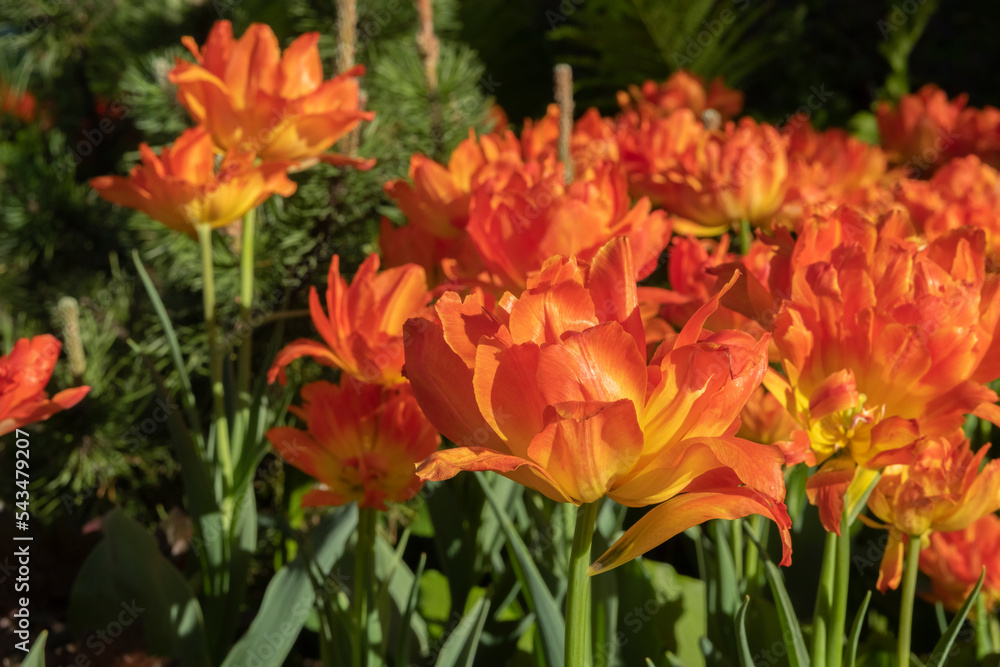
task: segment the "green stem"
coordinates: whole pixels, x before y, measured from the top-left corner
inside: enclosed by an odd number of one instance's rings
[[[835,580],[835,565],[837,549],[837,536],[833,533],[827,533],[819,585],[814,612],[812,631],[811,667],[826,667],[826,653],[827,623],[832,603]]]
[[[843,659],[843,650],[846,622],[848,587],[850,571],[850,530],[845,517],[841,523],[841,534],[836,537],[836,561],[834,592],[832,611],[827,639],[827,667],[841,667]]]
[[[743,579],[744,575],[744,557],[742,519],[738,519],[730,521],[730,527],[731,547],[733,555],[737,585],[739,586]],[[745,590],[746,586],[742,589]]]
[[[228,423],[226,414],[223,381],[223,361],[217,340],[217,330],[215,300],[214,271],[212,252],[211,227],[207,225],[197,225],[202,260],[204,317],[206,325],[208,340],[214,412],[216,427],[216,451],[224,482],[223,496],[228,499],[232,490],[233,472],[230,449]],[[232,514],[226,513],[229,519]]]
[[[903,667],[907,667],[910,662],[911,632],[912,625],[913,609],[921,543],[920,536],[909,536],[905,559],[900,614],[900,623],[897,638],[897,664]]]
[[[240,344],[238,367],[238,389],[241,403],[248,403],[251,367],[252,329],[250,324],[254,292],[254,248],[256,209],[252,209],[244,215],[243,222],[241,261],[240,321],[245,330],[244,337]]]
[[[373,579],[375,532],[377,516],[377,510],[370,508],[359,508],[359,521],[355,560],[355,582],[352,606],[355,634],[355,642],[353,648],[353,667],[365,667],[367,663],[368,647],[369,590]]]
[[[989,626],[991,642],[991,649],[993,654],[997,654],[1000,653],[1000,622],[996,616],[996,615],[991,614],[989,620]]]
[[[741,249],[740,251],[742,255],[746,255],[748,253],[754,237],[753,236],[752,229],[749,220],[744,219],[740,223],[740,235]]]
[[[569,584],[566,605],[565,648],[565,667],[590,667],[592,663],[591,628],[591,600],[589,575],[588,571],[591,558],[591,549],[599,502],[593,502],[582,506],[578,509],[569,564]]]
[[[991,651],[988,624],[988,616],[983,595],[979,595],[976,600],[975,607],[976,609],[974,622],[976,630],[976,656],[977,660],[982,661]]]

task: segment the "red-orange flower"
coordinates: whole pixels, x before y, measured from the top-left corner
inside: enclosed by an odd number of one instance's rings
[[[213,228],[223,227],[237,220],[274,194],[289,196],[295,192],[297,185],[286,177],[287,163],[267,162],[254,166],[254,154],[228,153],[217,169],[211,140],[204,128],[192,128],[181,134],[173,145],[164,148],[158,157],[146,143],[140,145],[141,164],[134,166],[128,178],[113,176],[102,176],[91,179],[90,184],[103,198],[120,205],[138,210],[174,229],[195,236],[196,225],[208,225]]]
[[[818,132],[807,121],[800,123],[793,121],[787,134],[789,169],[788,190],[778,218],[781,225],[794,229],[812,208],[820,203],[849,204],[862,207],[891,196],[884,186],[887,172],[886,154],[878,147],[867,144],[839,129],[834,129]]]
[[[986,611],[992,614],[1000,604],[1000,518],[993,514],[987,514],[976,522],[959,531],[933,533],[929,540],[929,546],[920,552],[919,568],[931,579],[932,593],[925,596],[931,602],[941,602],[949,612],[957,612],[973,589],[985,567],[986,577],[980,594],[985,601]],[[976,616],[974,605],[972,615]]]
[[[240,39],[234,40],[230,21],[217,21],[202,50],[190,36],[181,40],[196,59],[197,64],[178,59],[168,79],[178,87],[178,99],[188,110],[195,122],[207,129],[216,145],[225,152],[232,149],[256,153],[261,160],[301,162],[314,159],[333,164],[370,168],[375,161],[325,152],[363,120],[371,120],[375,114],[359,110],[359,87],[356,77],[365,71],[360,65],[325,82],[318,48],[319,32],[302,34],[282,53],[272,29],[265,24],[252,24]]]
[[[329,271],[325,313],[315,286],[310,290],[310,311],[313,323],[323,340],[297,339],[279,352],[269,372],[269,382],[278,378],[285,383],[285,367],[296,359],[307,355],[323,365],[337,368],[362,381],[390,386],[403,382],[401,371],[404,356],[402,334],[402,327],[407,318],[418,315],[431,299],[422,267],[411,265],[394,268],[379,273],[379,257],[373,253],[362,263],[349,287],[340,273],[338,255],[333,256]]]
[[[833,532],[839,528],[845,492],[863,490],[882,466],[906,461],[917,438],[945,436],[961,425],[969,412],[1000,422],[997,395],[983,384],[1000,376],[1000,361],[994,353],[1000,318],[1000,296],[995,278],[984,273],[983,234],[966,228],[949,233],[928,244],[898,237],[887,226],[900,224],[896,210],[882,222],[881,234],[873,222],[845,207],[826,219],[818,216],[803,226],[788,260],[790,284],[771,307],[775,314],[773,335],[787,378],[771,371],[764,382],[786,405],[802,427],[794,437],[807,439],[822,469],[810,479],[806,490],[819,506],[824,526]]]
[[[47,419],[56,413],[74,406],[89,392],[90,387],[84,386],[63,390],[50,398],[44,389],[52,374],[61,348],[60,342],[52,335],[45,334],[29,338],[18,339],[9,355],[0,357],[0,436],[23,426]]]
[[[680,109],[689,109],[699,117],[709,108],[718,112],[722,121],[727,121],[738,115],[743,107],[744,99],[743,92],[726,87],[721,77],[713,80],[707,89],[703,78],[683,70],[678,70],[660,85],[649,79],[641,87],[629,86],[628,92],[618,91],[617,100],[625,115],[633,114],[642,117],[665,117]]]
[[[486,269],[496,276],[498,283],[508,289],[518,291],[525,285],[530,274],[540,269],[545,260],[555,255],[574,256],[587,261],[612,237],[622,235],[630,238],[637,257],[635,264],[640,279],[655,269],[658,257],[669,240],[672,223],[662,211],[652,211],[648,199],[642,199],[632,207],[624,177],[613,163],[604,163],[593,169],[592,177],[578,179],[566,186],[560,173],[554,173],[534,183],[514,176],[501,191],[478,190],[473,200],[467,232]]]
[[[8,85],[0,78],[0,111],[14,116],[26,123],[31,123],[36,119],[37,101],[34,95],[29,90],[18,91]]]
[[[881,102],[876,111],[881,144],[886,150],[891,161],[898,164],[910,161],[915,168],[922,171],[937,165],[950,157],[949,151],[954,145],[958,136],[954,131],[958,117],[966,105],[968,96],[963,94],[949,101],[946,93],[933,84],[926,84],[916,93],[903,96],[895,109],[888,102]]]
[[[994,168],[982,163],[976,155],[952,160],[938,169],[929,181],[907,180],[901,181],[898,196],[899,201],[908,209],[917,228],[930,239],[935,239],[950,231],[967,225],[981,229],[986,233],[987,255],[995,270],[1000,264],[1000,175]]]
[[[980,471],[989,446],[982,447],[974,455],[969,443],[959,431],[947,437],[921,440],[916,447],[915,461],[908,465],[893,465],[887,467],[868,500],[868,506],[876,517],[887,524],[889,536],[882,562],[878,584],[879,591],[897,588],[902,576],[904,551],[903,535],[927,542],[929,533],[957,531],[971,525],[983,516],[1000,509],[1000,461],[991,461]]]
[[[463,470],[493,470],[542,493],[556,501],[584,504],[608,496],[629,507],[659,504],[593,566],[604,570],[630,560],[688,527],[712,518],[734,518],[757,512],[776,520],[785,539],[785,562],[791,556],[779,449],[734,438],[737,415],[767,367],[766,344],[741,331],[703,332],[702,323],[718,305],[717,298],[700,310],[675,338],[661,346],[648,365],[628,241],[618,237],[601,248],[588,264],[563,256],[550,259],[519,296],[505,295],[495,315],[484,310],[481,299],[446,293],[435,306],[440,323],[414,318],[406,323],[406,374],[423,412],[441,433],[459,446],[432,454],[417,471],[423,479],[443,480]]]
[[[653,118],[634,127],[624,126],[619,140],[623,166],[630,179],[630,189],[634,196],[648,196],[654,202],[679,217],[674,226],[679,233],[701,236],[715,236],[726,232],[745,219],[755,226],[769,226],[771,217],[783,202],[787,185],[788,165],[784,138],[771,126],[758,124],[750,118],[742,118],[738,124],[730,122],[721,130],[706,129],[690,110],[682,109],[666,118]]]
[[[387,501],[402,502],[412,498],[423,484],[415,473],[415,465],[438,448],[441,439],[422,414],[406,384],[391,388],[346,379],[339,386],[326,382],[314,382],[302,388],[303,406],[289,409],[307,423],[306,432],[289,426],[268,430],[267,437],[285,460],[318,480],[322,485],[304,495],[302,504],[306,506],[335,506],[357,501],[360,507],[385,510]]]

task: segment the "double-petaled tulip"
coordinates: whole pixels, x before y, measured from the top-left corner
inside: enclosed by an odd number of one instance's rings
[[[973,453],[968,442],[960,431],[949,436],[923,440],[918,443],[914,461],[908,465],[895,465],[887,467],[868,500],[868,506],[876,517],[885,523],[890,534],[881,565],[878,587],[881,592],[898,587],[902,575],[904,550],[903,535],[926,542],[930,532],[950,532],[965,528],[985,515],[1000,509],[1000,461],[992,461],[980,470],[989,447],[985,446]]]
[[[315,286],[310,291],[310,312],[313,323],[322,338],[322,342],[309,339],[296,339],[279,352],[269,372],[269,382],[278,378],[285,383],[285,367],[298,358],[308,356],[321,364],[339,369],[361,381],[390,386],[403,382],[401,371],[404,355],[402,333],[403,324],[408,318],[418,315],[430,301],[424,270],[412,264],[379,272],[379,257],[373,253],[362,263],[349,287],[340,273],[340,256],[333,256],[329,271],[325,313]]]
[[[833,129],[820,132],[813,129],[809,122],[793,120],[789,124],[787,133],[789,170],[788,190],[778,216],[778,224],[794,229],[804,219],[813,206],[824,203],[847,204],[864,207],[881,200],[891,200],[891,195],[886,187],[887,173],[887,157],[879,147],[867,144],[839,129]]]
[[[223,151],[253,152],[264,161],[286,161],[305,166],[305,161],[318,160],[331,164],[370,168],[375,161],[325,152],[363,120],[371,120],[374,114],[359,110],[359,88],[356,77],[365,71],[360,65],[325,82],[318,47],[319,33],[313,32],[301,35],[282,53],[274,34],[267,24],[252,24],[240,39],[234,40],[230,21],[217,21],[201,50],[191,36],[182,40],[197,61],[193,63],[178,59],[168,79],[177,86],[179,100],[188,110],[195,122],[207,129],[216,145]]]
[[[45,334],[28,339],[24,338],[17,341],[9,355],[0,357],[0,436],[23,426],[47,419],[56,413],[74,406],[88,393],[90,388],[86,386],[63,390],[50,398],[44,389],[50,378],[59,355],[61,344],[55,337]]]
[[[591,168],[605,161],[617,162],[619,156],[614,119],[602,117],[596,108],[589,108],[573,125],[570,140],[570,151],[575,173],[578,177],[586,175]],[[555,104],[550,104],[544,117],[537,122],[526,118],[521,137],[521,143],[523,154],[526,160],[550,162],[558,156],[558,143],[560,132],[560,107]]]
[[[197,225],[207,225],[213,228],[223,227],[241,218],[250,210],[263,203],[274,193],[288,197],[296,191],[296,184],[285,175],[290,163],[268,162],[255,165],[254,155],[229,151],[217,168],[211,139],[204,128],[192,128],[181,134],[173,145],[164,148],[158,156],[146,143],[140,145],[141,163],[131,169],[129,177],[102,176],[91,179],[90,184],[104,198],[116,204],[138,210],[174,229],[194,236]]]
[[[898,164],[906,162],[918,172],[925,172],[949,158],[958,136],[954,130],[959,117],[966,105],[968,96],[963,94],[950,101],[945,92],[933,84],[926,84],[916,93],[903,96],[895,108],[886,102],[881,102],[876,111],[881,144],[892,162]]]
[[[439,447],[440,439],[421,412],[406,384],[390,388],[346,379],[339,386],[326,382],[312,382],[301,389],[303,405],[289,410],[306,422],[306,432],[289,426],[273,428],[266,435],[286,461],[318,480],[322,485],[304,495],[302,504],[306,506],[335,506],[357,501],[360,507],[386,510],[386,501],[403,502],[413,497],[423,484],[415,473],[415,465]]]
[[[986,612],[993,613],[1000,603],[1000,519],[994,514],[988,514],[964,529],[952,532],[939,532],[931,534],[928,547],[920,552],[919,568],[931,579],[932,592],[925,596],[932,602],[941,602],[949,612],[957,612],[973,589],[985,566],[986,576],[980,594],[985,601]],[[975,605],[971,612],[974,617],[976,610]]]
[[[704,112],[711,109],[717,112],[722,121],[730,120],[739,114],[743,106],[744,99],[743,92],[726,87],[721,78],[714,79],[708,88],[701,77],[679,69],[660,85],[649,79],[641,87],[629,86],[628,92],[620,91],[617,96],[618,102],[626,116],[635,115],[640,118],[668,116],[679,109],[689,109],[700,118]]]
[[[715,236],[726,232],[745,220],[755,226],[769,226],[771,218],[783,202],[787,185],[788,169],[785,140],[774,127],[745,118],[736,123],[728,122],[722,130],[706,129],[689,109],[682,109],[665,118],[654,118],[635,126],[623,126],[619,139],[623,167],[630,178],[630,189],[634,196],[648,196],[654,202],[679,217],[675,224],[677,232],[699,236]]]
[[[938,169],[928,181],[908,180],[901,181],[897,198],[908,210],[918,230],[931,240],[962,226],[972,226],[983,230],[986,236],[988,258],[996,271],[1000,266],[1000,174],[974,155],[952,160]]]
[[[1000,422],[997,395],[983,384],[1000,376],[1000,359],[996,353],[1000,302],[997,280],[984,272],[983,233],[966,228],[951,232],[928,244],[898,236],[893,225],[901,227],[899,210],[889,214],[878,229],[869,219],[845,207],[826,218],[817,216],[804,225],[781,274],[790,275],[790,283],[776,292],[784,296],[767,306],[774,314],[773,335],[786,377],[770,372],[764,381],[800,422],[795,437],[809,444],[821,469],[809,479],[807,489],[827,530],[838,532],[846,493],[856,494],[868,487],[880,467],[908,461],[918,438],[946,436],[962,424],[969,413]],[[744,293],[761,297],[760,289],[746,289]]]
[[[553,173],[533,184],[524,179],[513,177],[502,191],[478,190],[473,198],[467,231],[485,267],[497,278],[496,282],[508,289],[518,291],[524,287],[530,274],[538,270],[549,257],[560,255],[588,260],[614,236],[629,236],[636,256],[637,277],[645,277],[654,270],[659,256],[671,236],[671,222],[662,211],[652,211],[648,199],[642,199],[632,207],[624,177],[614,164],[605,162],[593,169],[590,176],[565,185],[561,174]]]
[[[606,496],[631,507],[663,503],[649,512],[591,569],[600,571],[626,562],[687,528],[711,518],[735,518],[758,512],[777,521],[785,543],[784,562],[790,561],[789,521],[783,502],[782,454],[777,448],[734,438],[738,413],[767,368],[766,343],[740,331],[704,332],[701,326],[718,304],[718,297],[701,309],[680,333],[662,345],[649,363],[636,295],[635,274],[628,240],[616,237],[586,262],[554,256],[527,284],[520,296],[505,295],[494,315],[486,310],[478,297],[446,293],[434,306],[440,323],[412,318],[405,326],[407,344],[405,372],[425,416],[458,447],[433,453],[417,470],[422,479],[444,480],[464,470],[492,470],[560,502],[585,504]]]

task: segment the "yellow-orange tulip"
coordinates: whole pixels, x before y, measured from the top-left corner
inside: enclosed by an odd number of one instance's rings
[[[997,395],[983,384],[1000,376],[1000,361],[995,353],[1000,319],[1000,296],[995,278],[984,272],[984,234],[964,227],[928,243],[901,238],[893,231],[902,213],[894,210],[881,224],[881,228],[851,209],[841,208],[828,218],[816,217],[802,227],[783,272],[790,276],[790,284],[775,291],[786,296],[773,303],[773,334],[786,377],[770,372],[764,382],[796,417],[822,469],[811,477],[806,488],[819,507],[826,530],[838,531],[846,491],[866,488],[879,467],[907,461],[917,438],[945,436],[961,425],[969,412],[1000,422]]]
[[[691,526],[712,518],[735,518],[758,512],[777,521],[785,543],[784,563],[790,561],[789,522],[783,502],[782,453],[775,447],[751,443],[733,436],[739,411],[767,368],[766,343],[740,331],[704,332],[701,326],[718,304],[718,297],[701,309],[677,336],[662,345],[648,364],[628,240],[617,237],[598,251],[589,263],[562,257],[551,258],[518,297],[505,294],[495,315],[486,311],[480,298],[446,293],[435,306],[440,323],[412,318],[405,326],[407,376],[418,402],[432,424],[458,447],[433,453],[417,470],[422,479],[445,480],[464,470],[494,470],[555,500],[583,505],[606,496],[631,507],[660,503],[593,566],[595,570],[616,567]]]
[[[282,53],[274,34],[267,24],[252,24],[240,39],[234,40],[230,21],[217,21],[202,49],[190,36],[182,40],[197,62],[193,63],[178,59],[168,79],[177,86],[179,100],[188,110],[195,122],[207,129],[216,145],[224,152],[233,149],[256,153],[261,160],[300,163],[315,159],[332,164],[370,168],[375,161],[325,152],[363,120],[371,120],[375,114],[359,110],[359,87],[356,77],[365,71],[360,65],[325,82],[318,47],[319,33],[313,32],[301,35]]]
[[[146,143],[140,145],[141,164],[134,166],[128,178],[113,176],[102,176],[91,179],[90,184],[105,200],[138,210],[174,229],[195,237],[196,225],[207,225],[213,228],[223,227],[237,220],[275,194],[289,196],[295,192],[297,185],[286,177],[287,162],[267,162],[255,165],[255,155],[229,152],[217,168],[211,139],[204,128],[193,128],[183,132],[172,145],[164,148],[158,156]]]
[[[679,216],[674,228],[680,233],[701,236],[716,236],[726,232],[745,219],[755,226],[769,226],[771,217],[782,204],[787,186],[788,168],[785,141],[773,126],[758,124],[750,118],[728,123],[720,130],[706,129],[690,110],[682,109],[665,118],[652,118],[636,126],[623,126],[619,140],[623,166],[630,179],[630,189],[634,196],[646,196],[669,212]]]
[[[322,338],[322,342],[309,339],[296,339],[279,352],[269,372],[269,380],[285,382],[285,366],[299,358],[307,355],[323,365],[338,368],[361,381],[390,386],[403,382],[401,371],[404,355],[401,327],[408,318],[419,314],[431,299],[422,267],[410,265],[390,269],[379,273],[379,257],[372,253],[361,265],[349,287],[340,273],[339,256],[333,256],[329,271],[325,313],[315,286],[310,290],[310,311],[313,323]]]
[[[744,99],[743,92],[726,87],[721,78],[714,79],[708,88],[701,77],[679,69],[660,85],[648,79],[641,87],[629,86],[628,92],[620,91],[617,96],[618,102],[626,116],[633,115],[640,117],[665,117],[682,108],[690,109],[694,114],[700,117],[705,111],[711,109],[719,113],[720,120],[727,121],[738,115],[743,107]]]
[[[439,447],[440,438],[420,411],[406,384],[391,388],[346,379],[339,386],[326,382],[314,382],[302,388],[303,406],[289,409],[307,423],[306,432],[289,426],[268,430],[267,436],[285,460],[321,482],[320,487],[307,493],[301,502],[306,506],[335,506],[357,501],[360,507],[385,510],[387,501],[402,502],[412,498],[423,484],[415,473],[415,465]]]
[[[973,589],[985,567],[986,577],[980,594],[985,601],[985,608],[988,613],[994,613],[1000,604],[1000,519],[994,514],[988,514],[964,529],[952,532],[939,532],[931,534],[928,547],[921,551],[919,567],[931,580],[932,592],[925,596],[930,602],[941,602],[949,612],[957,612]],[[977,612],[973,605],[972,616]]]
[[[947,437],[921,440],[916,447],[915,460],[908,465],[893,465],[887,467],[868,500],[868,506],[876,517],[887,524],[889,538],[881,565],[878,587],[881,592],[897,588],[902,576],[904,552],[903,534],[926,543],[930,532],[950,532],[965,528],[983,516],[1000,509],[1000,461],[991,461],[980,471],[989,446],[983,446],[974,455],[968,442],[960,431]]]

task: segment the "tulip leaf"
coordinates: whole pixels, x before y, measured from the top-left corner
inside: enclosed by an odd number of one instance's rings
[[[475,474],[488,502],[498,517],[509,546],[514,555],[512,564],[524,586],[524,594],[530,609],[536,616],[544,658],[548,667],[557,667],[564,664],[564,620],[555,601],[525,544],[488,483],[481,474]]]
[[[847,655],[845,663],[845,667],[855,667],[857,652],[861,629],[871,598],[871,592],[869,589],[853,621],[848,638]]]
[[[164,337],[167,342],[171,357],[181,383],[180,397],[189,422],[189,426],[199,440],[201,436],[199,428],[200,424],[190,378],[184,362],[184,356],[170,318],[162,301],[140,258],[138,251],[133,250],[132,257],[138,274],[149,297],[163,330]]]
[[[490,599],[484,596],[479,599],[468,613],[464,615],[457,625],[448,636],[435,663],[436,667],[473,667],[476,653],[490,607]]]
[[[153,654],[174,657],[182,664],[207,667],[210,663],[201,608],[181,572],[161,554],[156,538],[117,508],[102,518],[103,539],[92,551],[81,568],[71,592],[70,615],[73,623],[79,626],[101,625],[126,618],[142,624],[148,651]]]
[[[45,645],[48,633],[48,630],[43,630],[39,635],[25,659],[21,664],[22,667],[45,667]]]
[[[414,579],[406,606],[403,612],[401,628],[409,628],[419,600],[420,586],[425,570],[427,557],[426,553],[421,553],[417,569],[414,575]],[[395,653],[395,665],[406,665],[410,663],[409,654],[409,649],[411,641],[411,633],[405,631],[397,645]]]
[[[940,639],[931,654],[931,658],[925,667],[942,667],[946,664],[953,644],[960,631],[963,624],[980,592],[986,575],[985,566],[982,573],[974,587]]]
[[[749,596],[745,596],[743,602],[736,613],[735,624],[738,646],[738,657],[740,667],[755,667],[754,659],[749,647],[745,621],[750,599]]]
[[[267,586],[258,612],[244,636],[235,644],[221,667],[233,667],[250,664],[260,667],[279,667],[283,664],[295,641],[313,609],[316,596],[313,574],[324,579],[344,553],[346,545],[355,532],[358,518],[356,505],[352,505],[328,515],[307,536],[311,548],[302,548],[294,561],[279,570]]]
[[[767,579],[776,604],[783,637],[790,637],[791,641],[788,654],[789,667],[809,667],[810,663],[809,653],[804,640],[800,625],[784,583],[782,573],[773,562],[757,538],[750,529],[748,525],[744,523],[744,529],[757,550],[764,567],[764,572]]]

